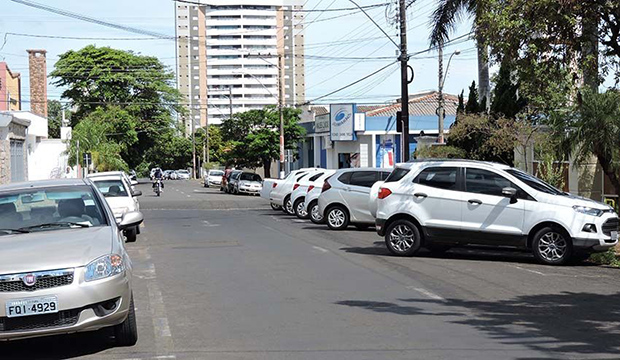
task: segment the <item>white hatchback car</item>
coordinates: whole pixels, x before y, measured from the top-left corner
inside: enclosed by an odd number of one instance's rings
[[[137,197],[142,195],[141,191],[132,189],[127,177],[120,172],[103,172],[91,174],[87,176],[95,185],[104,196],[108,204],[112,210],[117,221],[119,221],[127,213],[136,212],[140,210],[140,205]],[[124,229],[124,234],[129,242],[135,242],[140,231],[139,227]]]
[[[324,218],[329,228],[333,230],[342,230],[347,228],[350,223],[354,224],[357,228],[362,229],[367,228],[375,224],[375,219],[370,213],[368,200],[371,188],[375,182],[383,180],[389,175],[392,169],[384,168],[350,168],[339,170],[325,181],[323,185],[321,194],[318,199],[318,211]]]
[[[302,169],[293,171],[284,179],[273,183],[272,188],[269,194],[270,202],[276,206],[281,207],[284,212],[293,215],[294,213],[293,205],[291,201],[291,195],[294,185],[307,176],[315,173],[321,169],[312,168],[310,169]]]
[[[478,245],[530,249],[540,263],[557,265],[566,263],[572,256],[604,251],[615,246],[618,242],[619,217],[610,206],[563,192],[528,174],[508,166],[493,163],[462,160],[418,161],[399,165],[380,187],[376,204],[376,224],[379,235],[384,236],[387,248],[394,254],[402,256],[412,256],[423,245],[431,250],[444,251],[452,246],[465,245]]]
[[[301,219],[308,219],[309,215],[306,209],[305,202],[305,198],[308,192],[315,188],[321,188],[324,182],[325,178],[333,174],[337,170],[321,170],[312,175],[307,176],[293,186],[293,191],[291,195],[291,202],[293,205],[294,212],[297,217]]]

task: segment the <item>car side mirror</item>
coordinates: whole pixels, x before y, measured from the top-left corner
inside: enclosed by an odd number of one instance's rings
[[[132,196],[135,197],[142,196],[142,192],[140,190],[136,190],[132,192]]]
[[[502,189],[502,195],[506,197],[511,199],[511,203],[516,203],[517,201],[517,196],[516,198],[517,190],[514,188],[510,187],[506,187]]]
[[[119,229],[122,230],[126,230],[126,229],[140,225],[143,222],[144,218],[142,213],[138,211],[133,211],[135,212],[129,212],[125,213],[118,224]]]

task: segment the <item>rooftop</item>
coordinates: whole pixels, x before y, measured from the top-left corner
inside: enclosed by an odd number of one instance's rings
[[[436,111],[438,106],[439,94],[437,91],[429,91],[423,93],[415,94],[409,97],[409,115],[413,116],[426,115],[436,115]],[[395,102],[394,104],[366,111],[366,116],[395,116],[397,111],[401,111],[401,106],[400,102]],[[443,94],[444,100],[444,108],[446,116],[456,116],[458,105],[458,96],[447,94]]]

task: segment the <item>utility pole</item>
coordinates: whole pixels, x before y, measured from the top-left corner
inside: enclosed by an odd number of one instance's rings
[[[278,59],[278,81],[279,93],[278,100],[279,104],[280,130],[280,178],[284,178],[285,174],[285,155],[284,132],[284,118],[283,114],[284,98],[284,84],[282,83],[284,78],[282,72],[284,68],[283,59],[283,54],[279,54]]]
[[[437,112],[438,118],[438,134],[437,143],[442,144],[444,143],[444,120],[443,97],[443,45],[444,44],[440,43],[438,49],[438,104]]]
[[[194,180],[196,177],[196,157],[195,136],[195,121],[193,113],[193,108],[190,112],[191,120],[192,150],[192,157],[193,175]]]
[[[399,59],[401,63],[401,119],[398,120],[402,122],[402,161],[405,162],[409,161],[410,156],[409,151],[409,131],[408,86],[409,81],[408,77],[408,61],[409,57],[407,51],[406,13],[406,9],[407,5],[405,0],[399,0],[400,12],[399,18],[400,22],[400,55]]]
[[[80,151],[80,147],[79,140],[76,140],[76,176],[77,178],[81,178],[80,173],[80,155],[79,157]]]

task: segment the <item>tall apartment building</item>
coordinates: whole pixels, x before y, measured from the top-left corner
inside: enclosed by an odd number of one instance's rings
[[[277,105],[279,93],[278,80],[282,79],[285,106],[301,103],[305,101],[303,12],[302,8],[303,0],[198,0],[191,3],[176,2],[177,87],[186,97],[191,115],[190,119],[183,119],[189,135],[193,121],[195,127],[217,124],[231,115],[231,103],[233,113],[262,108],[268,105]]]
[[[21,110],[21,77],[20,73],[12,72],[9,68],[6,62],[0,62],[0,111],[17,111]]]

